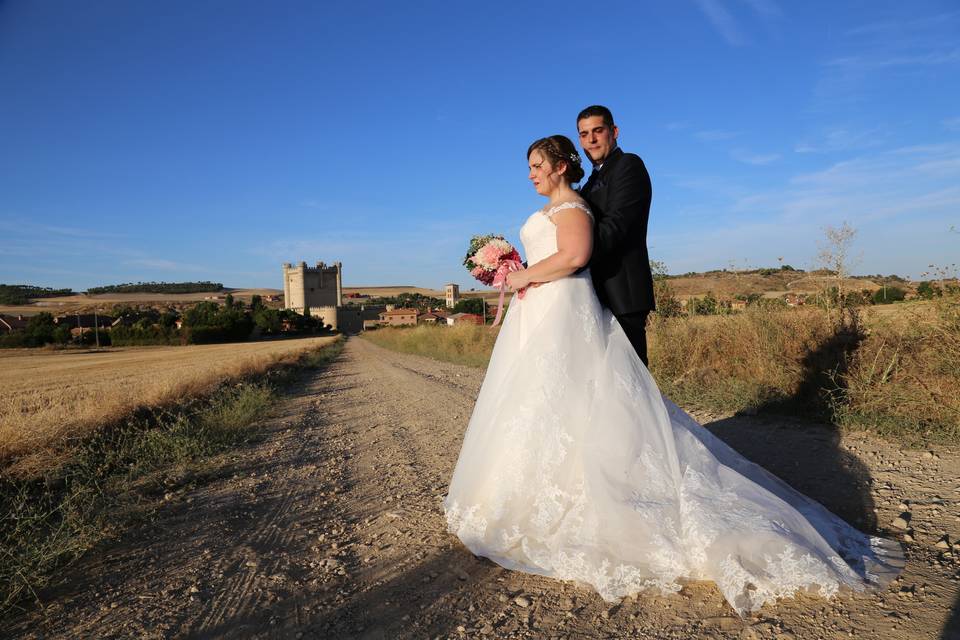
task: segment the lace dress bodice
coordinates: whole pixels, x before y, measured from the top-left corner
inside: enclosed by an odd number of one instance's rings
[[[584,212],[592,218],[592,214],[587,206],[579,202],[565,202],[534,212],[520,229],[520,236],[527,259],[528,265],[532,265],[548,257],[557,251],[556,225],[551,218],[558,212],[567,209],[578,209]]]

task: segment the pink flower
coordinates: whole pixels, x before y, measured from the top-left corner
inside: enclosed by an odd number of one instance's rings
[[[501,271],[500,280],[504,277],[508,270],[517,268],[520,261],[519,253],[511,244],[499,236],[475,236],[471,241],[471,247],[472,252],[468,252],[464,262],[472,276],[487,286],[496,285],[496,274]],[[473,247],[479,247],[473,251]]]
[[[477,266],[470,272],[473,277],[480,281],[480,282],[489,286],[492,283],[494,272],[481,266]]]
[[[479,249],[474,257],[474,262],[489,269],[496,269],[501,261],[502,257],[514,250],[512,246],[504,240],[494,239],[489,242]]]

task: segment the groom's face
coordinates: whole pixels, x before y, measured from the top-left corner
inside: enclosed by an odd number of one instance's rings
[[[598,115],[585,118],[578,121],[578,130],[580,143],[584,151],[595,165],[602,164],[609,154],[616,146],[616,141],[618,134],[618,130],[616,126],[609,127],[604,121],[603,117]]]

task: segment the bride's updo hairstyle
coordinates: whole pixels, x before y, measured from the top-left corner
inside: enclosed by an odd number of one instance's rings
[[[535,151],[540,151],[544,157],[555,167],[561,162],[565,163],[566,168],[561,175],[571,184],[579,182],[585,174],[581,164],[581,158],[571,140],[562,135],[554,135],[539,139],[531,144],[527,152],[527,159]]]

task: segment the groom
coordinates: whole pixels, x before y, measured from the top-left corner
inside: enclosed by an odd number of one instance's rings
[[[648,365],[645,327],[648,313],[655,309],[652,277],[646,243],[646,237],[652,193],[650,178],[643,162],[637,155],[623,152],[617,145],[618,130],[610,110],[603,106],[595,105],[582,110],[576,119],[580,143],[595,168],[580,192],[596,216],[593,253],[589,266],[597,294],[601,303],[613,312],[642,361]]]

